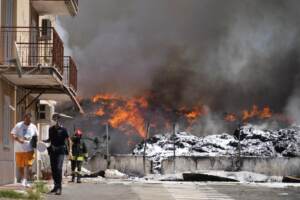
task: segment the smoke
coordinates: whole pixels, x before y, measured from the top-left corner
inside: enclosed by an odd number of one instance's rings
[[[99,1],[80,1],[80,9],[79,14],[76,18],[64,17],[59,19],[61,26],[69,33],[67,38],[70,49],[79,67],[79,94],[85,98],[100,92],[115,92],[127,95],[135,95],[150,91],[155,94],[156,102],[176,107],[183,105],[191,106],[195,104],[204,104],[209,106],[212,111],[223,112],[235,112],[240,109],[249,107],[254,104],[260,106],[269,105],[273,111],[280,112],[285,111],[299,119],[300,114],[299,103],[300,98],[299,85],[299,56],[300,2],[296,0],[229,0],[225,1],[213,0],[190,0],[186,1],[178,0],[107,0]]]
[[[293,93],[293,94],[289,99],[288,103],[285,109],[286,113],[288,113],[290,117],[291,117],[295,124],[300,124],[300,90],[298,89],[297,91]]]

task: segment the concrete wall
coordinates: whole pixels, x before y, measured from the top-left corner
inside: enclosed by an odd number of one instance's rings
[[[4,112],[4,97],[5,95],[10,97],[11,101],[11,107],[15,107],[16,102],[15,101],[15,96],[14,87],[10,85],[5,81],[0,78],[0,185],[4,184],[13,183],[14,181],[15,174],[14,167],[14,147],[12,139],[10,136],[10,131],[13,126],[14,126],[15,122],[15,112],[11,109],[9,109],[10,115],[10,123],[9,132],[8,130],[4,130],[4,117],[7,117],[6,116]],[[9,140],[7,144],[3,141],[5,135]]]
[[[145,170],[144,167],[144,160],[142,156],[122,155],[115,155],[110,157],[110,163],[109,168],[112,169],[116,169],[120,171],[129,175],[141,175],[150,174],[151,172],[151,161],[147,160],[145,162]],[[103,170],[107,169],[107,160],[103,158],[105,157],[102,155],[98,154],[98,155],[92,158],[90,162],[88,167],[90,171],[96,172],[100,170]]]
[[[248,171],[270,175],[278,176],[293,175],[300,175],[300,158],[267,158],[247,157],[243,157],[241,164],[241,170]],[[227,170],[229,171],[234,169],[236,165],[237,159],[233,157],[177,157],[175,160],[175,169],[177,173],[189,171],[204,170]],[[171,157],[170,159],[162,161],[162,174],[169,174],[174,172],[174,161]]]

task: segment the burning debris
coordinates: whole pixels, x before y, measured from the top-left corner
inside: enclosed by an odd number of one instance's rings
[[[211,135],[203,137],[198,137],[184,132],[176,133],[175,139],[172,134],[156,135],[147,140],[146,153],[147,158],[152,160],[155,166],[155,169],[159,171],[161,167],[161,161],[169,157],[173,157],[174,143],[175,143],[176,156],[233,156],[237,155],[238,140],[237,137],[225,133],[218,135]],[[269,157],[294,157],[299,155],[300,151],[300,127],[293,127],[274,131],[270,130],[260,130],[251,125],[246,125],[234,132],[240,134],[241,146],[241,155],[244,156]],[[143,155],[145,148],[144,141],[136,146],[136,147],[132,152],[137,155]]]
[[[208,111],[207,107],[200,105],[190,108],[183,106],[177,109],[172,109],[171,107],[163,106],[156,106],[154,107],[153,103],[154,99],[152,95],[148,94],[143,96],[135,97],[125,97],[114,94],[99,94],[94,96],[91,100],[96,107],[99,106],[93,114],[98,117],[102,119],[103,123],[108,122],[111,127],[119,130],[128,135],[138,134],[142,138],[146,138],[147,134],[146,125],[148,122],[155,133],[155,131],[159,132],[169,130],[171,129],[174,119],[179,119],[187,128],[191,126],[198,119],[202,116],[207,115]]]
[[[244,121],[243,122],[250,120],[254,118],[263,119],[268,119],[272,117],[272,112],[269,106],[264,106],[262,110],[259,110],[259,108],[257,105],[253,105],[251,110],[243,110],[240,116],[240,121]],[[239,120],[239,116],[235,114],[231,113],[229,114],[227,114],[224,119],[231,122]]]
[[[119,95],[115,93],[106,93],[98,94],[89,99],[82,100],[81,103],[86,112],[85,116],[78,116],[73,124],[65,125],[71,129],[75,126],[84,130],[89,137],[105,137],[106,133],[106,127],[109,127],[110,140],[111,144],[109,149],[111,153],[130,153],[136,144],[154,135],[163,133],[172,132],[174,123],[178,124],[179,130],[188,132],[195,135],[202,136],[222,132],[232,132],[239,125],[247,122],[255,124],[264,124],[281,123],[288,125],[282,116],[271,110],[269,106],[259,107],[255,105],[250,109],[244,109],[236,113],[222,114],[212,110],[207,106],[199,103],[191,106],[182,105],[174,108],[172,104],[169,105],[160,103],[157,94],[148,92],[140,96],[127,97]],[[235,139],[229,134],[220,136],[209,136],[204,139],[210,140],[215,140],[214,147],[218,145],[216,152],[223,148],[225,154],[228,149],[229,154],[233,154],[234,150],[227,147],[237,145]],[[262,156],[269,156],[274,154],[269,148],[270,145],[266,143],[261,143],[259,149],[263,149]],[[195,142],[194,148],[196,152],[215,152],[212,150],[206,150],[201,144],[199,147],[199,142]],[[231,141],[230,145],[226,143],[223,147],[219,148],[224,141]],[[204,129],[210,125],[213,129]],[[63,112],[68,113],[68,107]],[[249,144],[252,142],[256,144],[256,141],[251,140]],[[259,155],[255,151],[252,155]],[[218,125],[220,129],[215,129]],[[248,153],[251,154],[249,149]]]

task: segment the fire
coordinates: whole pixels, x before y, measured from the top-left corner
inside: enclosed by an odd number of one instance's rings
[[[92,97],[92,102],[95,103],[101,100],[107,100],[118,99],[123,98],[115,94],[104,93],[106,94],[98,94]]]
[[[148,107],[148,103],[145,97],[136,97],[128,98],[120,96],[113,94],[96,94],[91,100],[95,103],[100,102],[107,101],[103,106],[107,106],[106,108],[110,109],[108,122],[112,127],[123,131],[127,134],[132,134],[134,129],[142,138],[146,137],[146,133],[145,122],[144,118],[141,112]],[[94,114],[100,117],[106,115],[103,107],[100,107]]]
[[[243,118],[242,116],[243,121],[246,121],[252,118],[257,117],[261,119],[266,119],[272,117],[272,113],[269,107],[268,106],[264,107],[261,111],[258,109],[258,106],[254,105],[252,106],[252,110],[248,111],[249,110],[244,110],[243,113]]]
[[[251,110],[243,110],[241,114],[241,120],[244,121],[248,121],[249,119],[256,118],[263,119],[267,119],[272,117],[272,112],[269,106],[264,106],[262,110],[259,109],[257,105],[253,105]],[[238,120],[239,116],[233,113],[230,113],[225,116],[224,120],[231,122]]]
[[[105,115],[105,112],[103,108],[99,108],[96,112],[95,114],[100,117]]]
[[[176,118],[180,116],[180,120],[184,120],[187,122],[187,126],[191,126],[198,118],[208,113],[208,108],[204,106],[199,104],[190,108],[186,107],[179,108],[177,111],[166,105],[159,105],[154,109],[149,106],[149,102],[153,102],[153,96],[149,93],[144,94],[143,96],[131,97],[126,97],[115,94],[106,93],[104,94],[98,94],[92,97],[91,100],[95,106],[99,106],[93,114],[94,115],[101,118],[100,119],[102,125],[102,121],[108,122],[110,126],[123,132],[128,135],[134,134],[138,134],[140,137],[145,138],[147,134],[146,123],[150,123],[152,127],[157,127],[154,129],[167,130],[171,130],[174,118]]]
[[[181,107],[183,108],[179,109],[180,113],[184,115],[190,123],[191,123],[198,118],[202,116],[207,114],[208,113],[208,109],[205,108],[207,107],[200,105],[202,106],[196,106],[191,109],[187,109],[186,107]]]
[[[132,99],[127,102],[125,106],[121,106],[116,109],[112,114],[112,118],[109,119],[109,122],[112,127],[121,129],[122,130],[126,130],[126,125],[129,125],[137,130],[140,136],[144,138],[146,135],[145,125],[145,121],[139,110],[137,106],[139,105],[143,107],[147,104],[142,104],[134,99]]]
[[[237,120],[237,116],[234,114],[230,114],[232,113],[228,114],[227,114],[224,119],[227,121],[232,122],[236,121]]]
[[[271,118],[272,117],[272,113],[269,107],[264,107],[262,111],[261,110],[260,118]]]

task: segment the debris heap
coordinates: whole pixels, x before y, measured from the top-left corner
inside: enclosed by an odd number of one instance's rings
[[[159,134],[152,137],[147,140],[146,150],[145,154],[147,158],[153,161],[155,169],[159,171],[161,167],[161,161],[169,157],[173,157],[174,147],[175,147],[176,156],[232,156],[237,154],[239,141],[238,138],[240,138],[241,153],[242,156],[267,157],[294,157],[300,154],[300,127],[293,127],[277,130],[261,130],[256,128],[252,125],[246,125],[236,130],[233,135],[228,134],[226,133],[202,137],[198,137],[185,132],[180,132],[174,135],[170,134]],[[143,155],[145,146],[144,141],[135,147],[132,154],[139,155]]]

